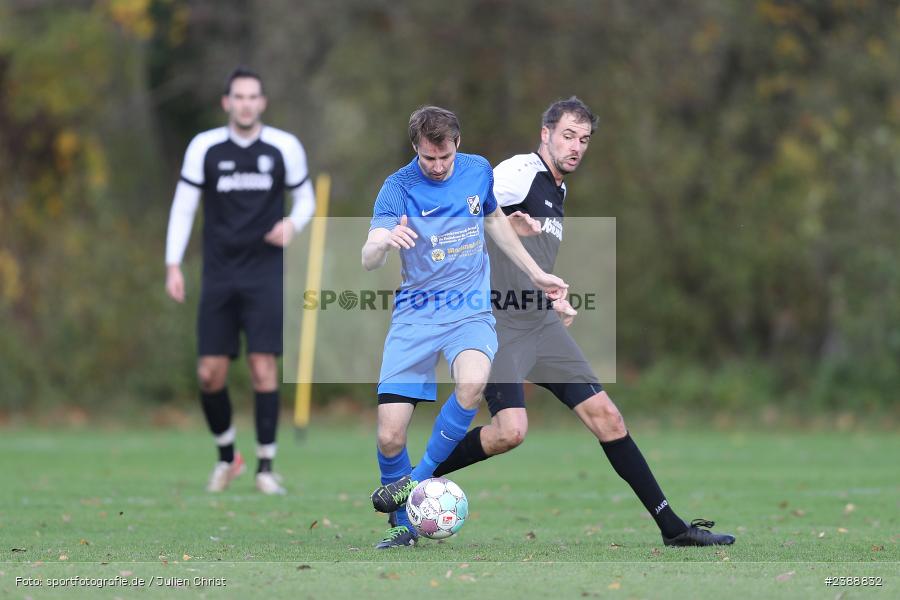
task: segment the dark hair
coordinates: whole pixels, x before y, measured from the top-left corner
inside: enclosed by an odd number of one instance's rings
[[[417,147],[420,140],[423,136],[434,144],[439,145],[449,138],[455,143],[460,139],[460,127],[458,119],[454,113],[446,109],[434,106],[423,106],[414,111],[411,115],[409,121],[409,137],[413,145]]]
[[[545,126],[552,130],[564,114],[570,114],[574,116],[576,122],[581,123],[586,121],[590,123],[591,127],[591,133],[593,134],[597,127],[598,119],[591,111],[587,105],[575,96],[572,96],[565,100],[559,100],[551,104],[542,115],[542,126]]]
[[[224,95],[229,95],[231,90],[232,83],[235,79],[248,78],[254,79],[258,81],[260,85],[260,91],[263,92],[263,86],[261,77],[257,72],[245,66],[241,65],[234,69],[227,77],[224,89]]]

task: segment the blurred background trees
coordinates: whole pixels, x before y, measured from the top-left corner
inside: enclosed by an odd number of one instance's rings
[[[618,217],[618,395],[626,394],[630,406],[736,410],[766,404],[805,410],[897,409],[900,384],[900,260],[900,4],[862,0],[722,2],[641,0],[637,2],[460,0],[451,4],[352,0],[121,0],[71,1],[1,0],[0,19],[0,409],[19,411],[60,403],[88,405],[193,401],[195,303],[177,307],[163,295],[163,248],[169,207],[185,145],[196,132],[224,122],[217,103],[226,73],[241,62],[261,71],[270,101],[267,122],[297,133],[307,148],[313,171],[333,174],[332,214],[365,217],[384,177],[411,157],[404,130],[410,110],[425,102],[457,110],[463,125],[463,150],[483,154],[493,163],[537,147],[540,114],[550,101],[576,93],[600,115],[600,127],[581,168],[569,181],[568,215]],[[199,231],[195,231],[186,266],[192,300],[199,292]],[[344,385],[338,392],[367,399],[371,389]]]

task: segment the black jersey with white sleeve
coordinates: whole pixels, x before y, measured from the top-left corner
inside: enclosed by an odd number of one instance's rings
[[[294,205],[291,215],[296,230],[301,228],[315,210],[305,152],[301,143],[294,135],[271,126],[263,126],[257,138],[246,140],[233,134],[227,126],[203,132],[194,137],[187,149],[170,219],[166,262],[177,265],[181,261],[200,191],[203,197],[204,216],[203,233],[203,255],[204,275],[281,273],[283,261],[282,249],[266,242],[264,238],[274,225],[285,216],[284,191],[293,191]]]
[[[554,177],[541,157],[536,153],[516,155],[498,164],[494,170],[494,193],[498,203],[507,215],[520,211],[539,221],[541,225],[541,232],[534,236],[520,237],[520,241],[532,257],[544,271],[552,274],[563,235],[563,205],[566,194],[565,183],[557,187]],[[494,314],[499,317],[509,317],[513,327],[530,327],[543,319],[549,311],[547,304],[526,300],[539,295],[527,275],[510,260],[490,239],[488,245],[491,262],[492,289],[500,293],[499,308],[495,306]]]

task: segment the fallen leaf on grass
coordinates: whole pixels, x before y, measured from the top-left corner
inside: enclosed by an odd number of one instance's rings
[[[11,550],[9,551],[16,553],[21,552],[25,552],[28,550],[24,548],[11,548]]]
[[[69,559],[68,555],[64,554],[60,554],[59,559],[61,561],[66,561]]]
[[[459,580],[467,582],[474,582],[477,580],[471,575],[467,574],[463,574],[458,577]]]
[[[310,570],[312,567],[310,565],[306,564],[302,564],[298,566],[296,570],[300,571],[301,570]]]
[[[398,580],[400,579],[400,575],[395,572],[389,572],[387,573],[383,572],[379,574],[379,577],[383,579]]]
[[[526,539],[530,540],[534,540],[536,537],[535,533],[533,531],[529,531],[525,536]]]
[[[309,529],[310,530],[314,529],[318,524],[318,520],[315,520],[310,524]]]
[[[449,569],[446,571],[445,576],[446,579],[450,579],[452,575],[453,571]]]
[[[817,537],[820,538],[820,539],[825,537],[825,532],[823,531],[818,533]]]
[[[612,549],[617,550],[622,547],[622,546],[614,542],[612,543],[611,543],[609,547]]]
[[[848,529],[843,527],[841,527],[837,529],[838,533],[844,534],[848,533]]]
[[[843,513],[844,515],[848,515],[855,511],[856,507],[853,503],[848,503],[844,508]]]
[[[613,590],[617,590],[621,588],[621,583],[617,581],[614,581],[608,585],[608,589]]]
[[[90,543],[85,539],[81,539],[79,543],[81,545],[90,545]]]
[[[798,517],[802,517],[806,514],[804,510],[802,509],[796,509],[791,513],[795,516]]]
[[[183,553],[183,561],[189,561],[192,557],[189,555],[185,553],[184,555]]]
[[[795,571],[790,571],[778,575],[775,577],[776,581],[780,582],[784,582],[789,580],[795,575]]]
[[[879,552],[884,550],[884,546],[882,545],[874,545],[871,547],[871,551],[875,552]]]
[[[660,556],[661,552],[659,548],[653,548],[651,551],[651,555],[654,556]]]
[[[430,582],[430,587],[435,588],[437,588],[439,585],[438,581],[434,579],[431,579]]]
[[[359,551],[360,549],[361,548],[355,547],[350,546],[348,549],[350,551]]]

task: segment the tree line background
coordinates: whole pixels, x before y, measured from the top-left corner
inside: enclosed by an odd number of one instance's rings
[[[190,301],[179,307],[164,295],[164,241],[171,199],[186,144],[196,132],[224,123],[218,104],[225,75],[239,63],[261,71],[270,103],[265,121],[298,134],[306,147],[312,172],[333,174],[332,215],[367,216],[384,177],[411,158],[404,128],[411,109],[426,102],[447,106],[462,117],[464,151],[482,154],[492,162],[537,148],[540,112],[553,100],[576,93],[600,116],[600,125],[580,170],[569,179],[568,215],[618,218],[618,381],[613,393],[633,409],[741,410],[767,406],[798,411],[876,411],[897,416],[900,359],[900,3],[874,0],[761,1],[679,0],[602,1],[460,0],[449,4],[384,0],[0,0],[0,412],[27,413],[64,403],[93,407],[194,402],[194,324],[199,285],[199,227],[195,231],[185,264]],[[317,402],[347,396],[369,402],[372,386],[318,386]],[[241,365],[234,386],[248,387]]]

